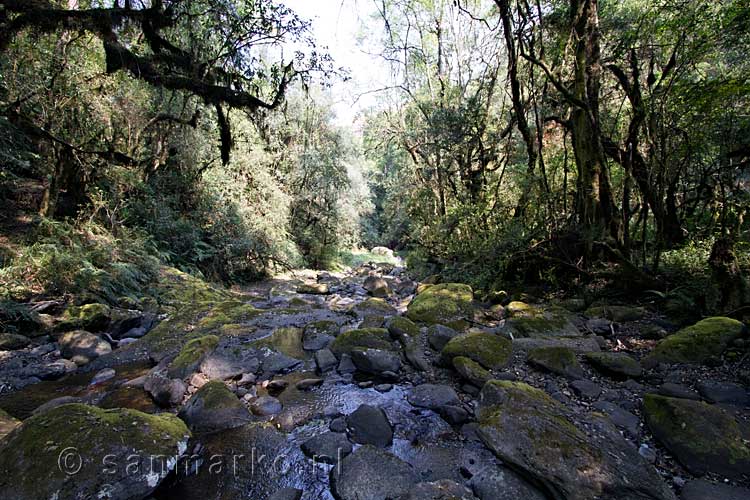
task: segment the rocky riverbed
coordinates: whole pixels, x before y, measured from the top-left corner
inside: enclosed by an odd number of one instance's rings
[[[36,303],[7,323],[15,328],[0,337],[0,498],[307,499],[486,499],[750,499],[749,341],[746,326],[730,318],[707,318],[693,325],[681,325],[651,308],[576,299],[555,302],[498,294],[477,298],[469,286],[457,283],[413,282],[403,267],[370,263],[345,273],[299,271],[240,290],[221,290],[175,270],[165,269],[158,289],[149,300],[122,299],[116,307],[88,299],[74,305],[54,301]]]

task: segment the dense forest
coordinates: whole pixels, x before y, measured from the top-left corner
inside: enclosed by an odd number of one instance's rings
[[[0,0],[0,498],[97,498],[452,499],[669,499],[750,498],[750,392],[750,281],[750,3],[745,0],[315,0],[358,15],[355,44],[386,82],[368,85],[319,40],[315,24],[281,0]],[[260,479],[174,467],[187,449],[232,455],[238,442],[262,442],[266,453],[283,450],[295,475],[266,470]],[[83,428],[115,430],[139,454],[176,456],[163,474],[117,473],[111,484],[98,475],[98,455],[113,436],[80,434]],[[71,427],[46,458],[35,448],[39,427]],[[89,441],[78,470],[68,473],[56,453]],[[595,416],[607,414],[616,426],[604,428]],[[128,418],[148,435],[129,435]],[[693,421],[684,435],[670,422]],[[127,452],[117,448],[110,469]],[[354,118],[340,116],[342,101]],[[348,85],[355,99],[341,98]]]

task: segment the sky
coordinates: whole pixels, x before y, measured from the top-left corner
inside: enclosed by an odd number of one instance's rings
[[[354,124],[358,112],[374,105],[378,94],[371,91],[388,86],[389,70],[383,60],[368,53],[358,42],[358,35],[366,25],[378,30],[382,29],[370,15],[375,10],[373,0],[280,0],[281,3],[294,10],[298,15],[311,21],[313,33],[320,47],[327,47],[336,67],[346,67],[350,72],[351,80],[344,82],[336,81],[331,90],[335,102],[334,107],[337,117],[337,123],[343,126]]]

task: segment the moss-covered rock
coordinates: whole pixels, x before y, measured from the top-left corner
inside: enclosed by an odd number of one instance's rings
[[[297,287],[297,292],[301,294],[310,294],[321,295],[329,293],[329,288],[327,284],[323,283],[306,283]]]
[[[507,318],[506,325],[515,337],[526,338],[570,337],[582,335],[572,322],[572,316],[570,312],[558,306],[551,306],[544,308],[518,301],[513,301],[506,306],[505,313]]]
[[[150,495],[162,480],[176,465],[178,457],[185,451],[190,434],[184,423],[175,416],[167,414],[156,416],[125,409],[104,410],[83,404],[67,404],[30,418],[8,436],[0,453],[0,499],[13,500],[63,498],[100,498],[119,499],[144,498]]]
[[[723,317],[711,317],[700,321],[692,326],[683,329],[667,337],[661,341],[644,361],[645,366],[653,366],[660,362],[671,363],[701,364],[710,358],[720,356],[734,340],[742,336],[745,329],[744,324],[734,319]]]
[[[222,381],[210,381],[201,387],[182,408],[178,415],[189,427],[193,432],[198,433],[212,432],[244,425],[252,420],[250,412],[228,388]]]
[[[0,351],[16,350],[21,349],[29,345],[30,341],[28,337],[22,335],[9,333],[0,333]]]
[[[110,353],[112,349],[110,344],[96,335],[86,331],[79,330],[64,333],[59,337],[57,342],[60,347],[61,355],[67,359],[70,359],[80,365],[86,364],[100,356]]]
[[[251,342],[250,345],[254,348],[261,348],[265,347],[288,357],[298,359],[304,359],[309,356],[304,350],[303,341],[304,329],[293,327],[282,327],[274,330],[270,336]]]
[[[619,322],[636,321],[644,318],[646,314],[646,310],[644,308],[640,307],[617,305],[606,305],[602,306],[594,306],[587,309],[584,313],[587,317],[594,318],[605,318],[611,321]]]
[[[750,447],[742,434],[737,422],[731,415],[721,408],[698,401],[673,398],[648,393],[644,398],[643,409],[646,422],[656,438],[693,474],[700,475],[710,472],[737,479],[750,472]]]
[[[506,366],[509,361],[512,349],[512,345],[509,340],[494,334],[483,332],[477,332],[459,335],[451,339],[444,347],[441,353],[442,362],[448,366],[452,366],[454,358],[460,356],[468,358],[478,363],[489,370],[497,370]]]
[[[397,316],[390,319],[387,324],[387,328],[394,338],[408,337],[409,338],[416,338],[420,333],[419,327],[409,319],[401,316]]]
[[[368,348],[386,350],[392,351],[396,349],[392,341],[388,330],[381,328],[366,328],[347,331],[339,335],[330,346],[331,351],[339,357],[343,354],[351,354],[354,349],[359,348]]]
[[[92,303],[79,306],[71,306],[66,309],[62,316],[61,321],[57,326],[57,331],[65,331],[77,329],[85,330],[95,332],[103,331],[109,324],[111,319],[112,313],[111,309],[106,304],[96,303]]]
[[[392,316],[397,313],[396,309],[385,300],[381,298],[371,297],[355,305],[352,310],[359,316],[377,315],[382,316]]]
[[[13,430],[17,427],[21,425],[21,421],[13,417],[4,411],[5,410],[0,409],[0,444],[6,436]]]
[[[628,354],[620,352],[599,352],[597,353],[587,353],[585,356],[588,362],[602,372],[617,377],[632,377],[636,378],[642,376],[643,370],[639,362]]]
[[[446,283],[432,286],[418,294],[410,303],[407,310],[407,317],[413,321],[417,321],[429,324],[443,324],[458,330],[465,330],[468,326],[468,320],[473,319],[474,309],[472,304],[473,292],[470,286],[457,283]]]
[[[458,372],[461,377],[477,387],[482,387],[487,381],[493,379],[492,374],[478,363],[467,357],[461,356],[457,356],[453,358],[452,362],[454,369]]]
[[[551,498],[578,500],[670,500],[676,497],[662,481],[655,470],[638,456],[637,449],[627,442],[605,417],[592,417],[586,421],[586,428],[593,432],[585,432],[575,424],[569,410],[542,391],[523,383],[492,380],[485,384],[480,394],[479,428],[478,435],[487,447],[504,462],[546,489]]]
[[[218,345],[219,341],[219,337],[215,335],[208,335],[187,341],[175,359],[170,364],[168,368],[168,374],[170,378],[174,378],[185,379],[197,370],[204,358],[214,350]]]
[[[574,351],[565,347],[542,347],[533,349],[528,352],[528,362],[535,366],[554,373],[573,379],[581,378],[583,375],[583,370],[578,361]]]

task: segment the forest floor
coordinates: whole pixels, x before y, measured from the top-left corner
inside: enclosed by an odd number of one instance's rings
[[[688,331],[712,336],[711,346],[696,342],[688,354],[704,356],[699,362],[676,362],[663,340],[686,334],[645,308],[620,305],[589,307],[581,302],[488,304],[476,301],[466,285],[417,284],[395,258],[395,263],[366,263],[341,272],[294,271],[243,289],[223,290],[172,269],[164,269],[155,306],[142,303],[118,308],[95,304],[74,309],[54,300],[35,304],[31,320],[14,339],[5,334],[0,362],[0,436],[7,434],[0,460],[0,498],[68,498],[105,493],[104,498],[203,499],[207,498],[298,499],[593,499],[750,499],[750,408],[747,332],[743,325],[723,318]],[[156,442],[171,446],[175,459],[164,474],[135,474],[123,466],[130,456],[152,454]],[[174,414],[169,432],[125,409],[157,415]],[[83,466],[68,472],[62,452],[73,448]],[[149,439],[135,439],[117,419],[122,416]],[[173,429],[190,429],[191,438],[182,442]]]

